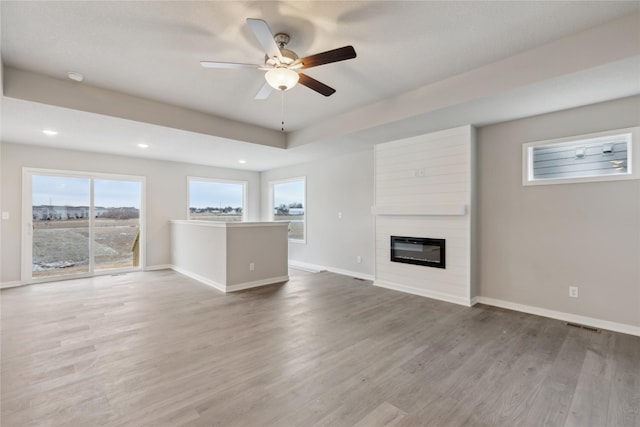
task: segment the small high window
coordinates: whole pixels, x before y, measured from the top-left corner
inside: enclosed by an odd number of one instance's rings
[[[585,182],[627,179],[637,179],[638,175],[633,168],[633,138],[638,136],[638,128],[627,129],[548,141],[533,142],[523,145],[523,185],[532,185]]]
[[[246,220],[246,192],[247,182],[204,178],[188,177],[188,214],[187,218],[191,220],[232,221],[242,221]]]

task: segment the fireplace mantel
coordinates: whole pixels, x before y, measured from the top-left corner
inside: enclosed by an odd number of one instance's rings
[[[467,211],[467,206],[463,203],[442,203],[444,204],[425,205],[412,207],[404,206],[374,206],[370,209],[373,215],[382,216],[445,216],[454,215],[458,216],[465,215]]]

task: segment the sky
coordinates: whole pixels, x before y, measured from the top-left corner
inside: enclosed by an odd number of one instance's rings
[[[243,185],[236,183],[228,183],[205,181],[198,181],[192,180],[189,182],[190,202],[190,208],[222,207],[223,208],[229,206],[236,208],[243,206]]]
[[[32,205],[89,206],[90,202],[90,179],[83,178],[34,175],[32,182]],[[230,206],[234,208],[243,206],[243,184],[192,180],[189,184],[190,192],[190,207],[200,208],[209,207],[223,207]],[[134,181],[127,181],[94,179],[95,206],[106,207],[131,207],[140,208],[140,199],[141,183]],[[294,181],[285,183],[279,183],[274,186],[274,205],[297,203],[304,203],[304,181]]]
[[[289,205],[293,203],[302,203],[304,206],[304,197],[305,181],[291,181],[293,182],[279,183],[274,185],[274,206],[279,206],[282,204]]]
[[[90,179],[84,178],[34,175],[32,181],[32,206],[42,205],[77,206],[90,206]],[[141,183],[134,181],[102,180],[97,178],[94,183],[95,206],[104,207],[131,207],[140,208],[141,190]]]

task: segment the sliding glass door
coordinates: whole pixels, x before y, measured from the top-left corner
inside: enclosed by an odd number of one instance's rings
[[[23,180],[23,207],[25,214],[25,224],[23,238],[23,280],[65,276],[85,276],[108,271],[126,271],[140,268],[143,251],[141,232],[143,228],[141,212],[144,178],[29,169],[25,169]]]
[[[140,242],[139,238],[140,226],[140,208],[141,186],[140,182],[131,181],[96,179],[94,183],[94,198],[93,251],[94,267],[95,271],[122,268],[135,268],[139,266]]]
[[[86,178],[56,176],[34,175],[32,179],[31,215],[32,219],[32,277],[36,278],[71,274],[86,273],[90,272],[90,220],[91,180]]]

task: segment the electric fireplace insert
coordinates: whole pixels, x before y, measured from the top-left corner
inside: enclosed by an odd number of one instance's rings
[[[445,269],[445,239],[440,239],[413,237],[391,236],[391,261],[396,262],[427,266]]]

